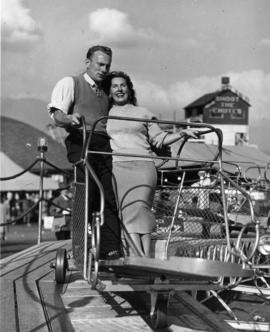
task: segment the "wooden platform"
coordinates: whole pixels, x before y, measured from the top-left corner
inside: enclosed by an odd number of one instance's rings
[[[100,292],[91,289],[89,285],[82,277],[80,271],[72,271],[67,273],[67,282],[62,285],[57,285],[54,280],[55,271],[49,266],[55,262],[56,249],[65,248],[69,252],[71,248],[71,240],[66,241],[45,242],[37,246],[32,247],[22,252],[6,258],[0,261],[1,301],[1,309],[0,330],[9,332],[27,332],[31,331],[46,332],[50,331],[61,332],[81,331],[85,332],[104,331],[116,332],[123,331],[152,331],[149,319],[150,305],[150,295],[146,292]],[[191,298],[187,293],[179,291],[174,294],[169,302],[168,315],[168,321],[170,325],[169,331],[234,331],[234,329],[220,319],[208,309]]]
[[[0,261],[1,308],[0,331],[14,332],[19,331],[33,331],[48,332],[48,319],[50,319],[50,324],[54,331],[73,331],[73,327],[68,319],[66,319],[66,314],[61,301],[61,297],[56,296],[54,278],[54,270],[49,267],[55,260],[56,249],[61,247],[69,250],[71,247],[70,241],[58,241],[56,242],[45,242],[39,245],[34,246],[17,254],[8,257]],[[47,305],[47,299],[50,304],[51,305]],[[47,286],[49,282],[50,287]]]

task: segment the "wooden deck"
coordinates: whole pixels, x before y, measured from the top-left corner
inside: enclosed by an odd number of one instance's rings
[[[54,278],[54,270],[50,268],[50,264],[55,261],[55,253],[57,248],[62,247],[68,250],[71,247],[69,241],[45,242],[39,245],[34,246],[17,254],[13,255],[1,260],[1,270],[0,274],[1,288],[1,309],[0,330],[13,332],[18,331],[33,331],[48,332],[48,319],[54,331],[73,331],[72,325],[66,317],[66,313],[61,301],[61,297],[56,296]]]
[[[78,331],[82,332],[123,331],[152,331],[149,319],[150,303],[150,295],[145,292],[100,292],[91,289],[87,282],[82,277],[80,272],[76,271],[67,272],[67,283],[58,286],[54,281],[55,271],[49,266],[55,262],[56,249],[65,248],[69,252],[71,248],[71,240],[67,241],[45,242],[39,245],[34,246],[24,251],[1,260],[1,270],[0,274],[1,288],[1,309],[0,330],[9,332],[46,332],[44,331],[65,332]],[[192,299],[187,293],[179,291],[170,299],[168,313],[169,331],[236,331],[208,309]]]

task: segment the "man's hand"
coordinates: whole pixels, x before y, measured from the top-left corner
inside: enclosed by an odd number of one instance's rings
[[[53,118],[54,118],[55,123],[57,126],[67,128],[71,126],[73,127],[77,127],[77,128],[82,126],[80,113],[66,114],[62,111],[58,109],[56,109],[53,114],[54,114]]]
[[[71,121],[71,125],[76,127],[80,127],[82,125],[81,120],[81,115],[78,113],[74,113],[70,115],[69,116]]]

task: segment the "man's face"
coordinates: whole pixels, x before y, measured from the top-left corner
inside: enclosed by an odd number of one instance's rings
[[[111,57],[108,55],[100,51],[97,51],[93,54],[91,59],[86,59],[86,71],[89,76],[97,83],[98,83],[102,82],[109,71],[110,70],[111,62]]]

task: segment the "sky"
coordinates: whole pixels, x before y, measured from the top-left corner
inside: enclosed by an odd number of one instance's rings
[[[269,150],[270,100],[270,0],[98,0],[2,0],[1,21],[1,98],[35,98],[49,102],[52,90],[56,82],[64,76],[76,75],[83,72],[85,56],[88,48],[96,44],[103,44],[111,47],[113,51],[112,70],[123,70],[131,76],[136,90],[139,104],[148,108],[162,119],[179,120],[183,119],[183,108],[204,94],[221,89],[221,76],[229,76],[232,87],[239,91],[250,100],[250,143],[257,144],[260,148]]]

